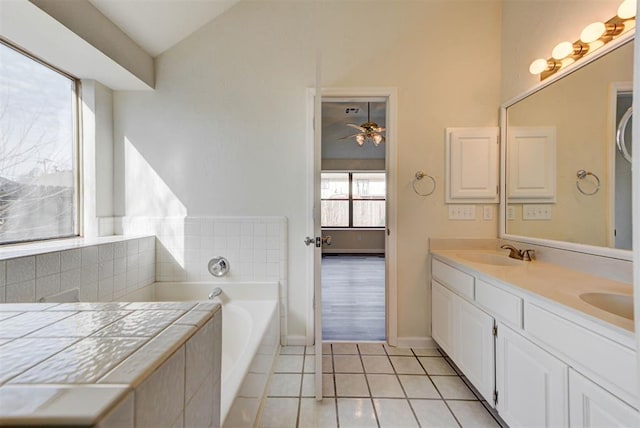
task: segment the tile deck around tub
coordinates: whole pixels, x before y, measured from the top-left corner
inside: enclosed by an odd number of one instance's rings
[[[10,311],[0,310],[0,409],[0,425],[44,424],[68,424],[93,425],[101,414],[124,396],[131,388],[135,388],[195,334],[202,325],[213,317],[221,307],[208,305],[200,306],[195,303],[178,302],[154,303],[121,303],[9,304]],[[81,403],[80,409],[72,403]]]
[[[270,381],[267,399],[264,404],[259,426],[265,428],[348,427],[495,427],[506,426],[503,421],[493,415],[488,404],[469,386],[467,380],[459,375],[448,357],[437,349],[401,349],[375,343],[324,343],[323,348],[323,401],[315,401],[314,380],[314,348],[301,346],[282,347]]]

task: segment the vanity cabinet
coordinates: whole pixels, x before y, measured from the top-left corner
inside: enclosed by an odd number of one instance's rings
[[[514,427],[559,427],[568,425],[568,366],[544,350],[503,324],[498,323],[496,340],[496,389],[498,393],[496,408],[501,416],[508,425]]]
[[[495,407],[499,414],[510,427],[531,427],[640,426],[640,412],[630,405],[637,402],[635,353],[630,342],[603,326],[564,309],[559,305],[521,291],[516,287],[470,268],[457,267],[458,260],[452,254],[453,262],[443,256],[432,259],[432,336],[485,399]]]
[[[476,307],[435,281],[432,282],[433,312],[432,334],[434,338],[451,358],[486,400],[493,400],[493,394],[495,385],[494,342],[493,332],[494,320],[491,316]]]
[[[574,370],[569,370],[570,410],[570,427],[640,427],[640,416],[637,411],[607,391]]]

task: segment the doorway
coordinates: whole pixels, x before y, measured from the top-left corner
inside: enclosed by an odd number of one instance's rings
[[[324,240],[331,235],[330,243],[322,246],[322,341],[386,341],[386,302],[385,241],[387,202],[386,140],[387,102],[385,98],[356,97],[347,99],[323,97],[322,101],[321,196],[321,227]]]

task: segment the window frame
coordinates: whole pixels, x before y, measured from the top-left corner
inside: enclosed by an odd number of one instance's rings
[[[82,115],[81,80],[73,75],[51,64],[0,36],[0,43],[6,47],[65,77],[72,82],[71,89],[72,135],[72,160],[74,176],[73,208],[74,226],[72,234],[44,238],[20,240],[0,242],[0,247],[7,245],[25,244],[44,241],[79,238],[83,236],[83,187],[82,140],[82,133],[81,129],[82,121]]]
[[[386,171],[382,170],[321,170],[321,182],[322,180],[322,175],[326,173],[340,173],[348,175],[348,198],[321,198],[321,205],[323,201],[348,201],[348,216],[349,222],[347,226],[324,226],[321,219],[321,229],[327,230],[331,229],[348,230],[352,229],[361,230],[382,230],[386,228],[386,203],[388,194],[388,190],[386,189],[387,181]],[[385,201],[385,224],[381,226],[354,226],[353,221],[353,201]],[[353,174],[365,174],[367,173],[379,173],[385,175],[385,193],[384,197],[358,198],[353,198]]]

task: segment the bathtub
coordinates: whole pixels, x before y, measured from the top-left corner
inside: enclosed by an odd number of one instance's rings
[[[222,294],[213,300],[222,303],[222,353],[221,386],[221,419],[223,427],[252,427],[254,423],[279,346],[278,283],[229,283],[209,282],[187,283],[157,282],[127,295],[121,300],[130,301],[183,301],[208,300],[208,295],[214,288],[219,287],[223,290]]]

